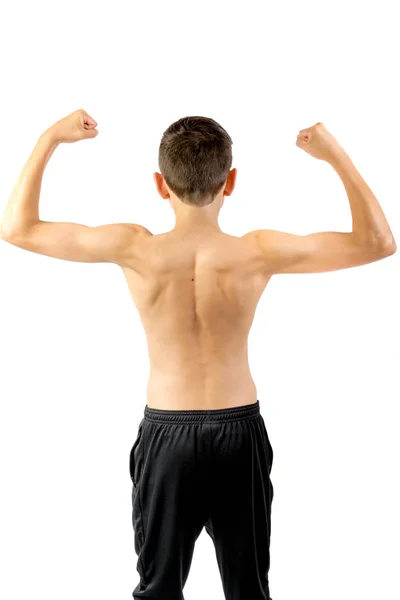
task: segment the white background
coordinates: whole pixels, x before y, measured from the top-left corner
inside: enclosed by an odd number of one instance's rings
[[[0,14],[0,49],[2,58],[0,207],[3,212],[14,183],[41,133],[55,121],[82,107],[99,123],[97,139],[58,146],[44,173],[39,217],[95,225],[123,221],[141,223],[156,234],[174,227],[174,216],[168,202],[159,198],[153,180],[161,134],[172,122],[185,115],[210,116],[231,134],[238,185],[220,212],[220,228],[236,236],[261,227],[303,234],[319,231],[351,231],[351,213],[342,182],[330,166],[307,155],[294,145],[298,131],[321,120],[342,144],[380,202],[399,245],[399,94],[397,84],[399,41],[394,2],[365,3],[277,2],[68,2],[37,2],[7,2]],[[0,598],[128,600],[139,580],[133,543],[128,457],[143,413],[149,368],[144,333],[121,272],[117,265],[68,262],[31,253],[0,241],[1,396],[0,433],[1,480],[0,525]],[[249,341],[249,358],[262,412],[274,451],[270,587],[273,600],[396,600],[400,599],[399,440],[399,252],[382,261],[333,273],[274,276],[260,302]],[[203,531],[198,540],[184,594],[186,600],[224,598],[211,538]]]

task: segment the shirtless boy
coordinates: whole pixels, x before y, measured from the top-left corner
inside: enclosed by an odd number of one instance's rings
[[[146,405],[130,455],[129,466],[132,483],[132,516],[140,581],[131,594],[135,599],[162,600],[184,600],[183,589],[189,573],[195,542],[204,526],[213,541],[226,600],[271,600],[269,584],[272,483],[270,478],[273,452],[260,410],[256,388],[249,371],[247,341],[257,304],[272,274],[325,272],[354,267],[383,259],[396,252],[396,244],[380,204],[340,144],[321,122],[298,133],[296,146],[333,167],[343,181],[352,212],[352,232],[323,232],[299,235],[260,228],[237,238],[221,231],[217,219],[225,197],[233,193],[237,170],[232,168],[232,139],[216,121],[202,117],[184,117],[165,130],[159,149],[159,173],[153,173],[158,193],[169,202],[177,218],[173,230],[155,236],[140,224],[120,223],[91,227],[80,224],[50,222],[39,219],[38,208],[43,170],[58,144],[97,137],[97,123],[83,110],[77,110],[43,132],[15,184],[1,223],[1,239],[26,250],[70,261],[116,263],[122,270],[147,335],[150,370]]]

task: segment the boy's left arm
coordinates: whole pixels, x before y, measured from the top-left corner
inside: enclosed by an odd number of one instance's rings
[[[84,262],[112,262],[122,265],[132,254],[135,244],[141,236],[152,235],[146,228],[136,224],[126,223],[117,223],[92,227],[75,223],[51,222],[40,220],[38,210],[41,186],[44,170],[51,156],[60,142],[73,142],[96,137],[98,131],[94,128],[98,125],[84,110],[78,110],[53,125],[41,135],[34,149],[20,174],[7,204],[1,224],[1,238],[16,246],[30,251],[65,260]]]

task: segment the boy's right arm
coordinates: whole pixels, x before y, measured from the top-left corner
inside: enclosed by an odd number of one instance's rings
[[[304,235],[297,235],[274,230],[254,230],[243,236],[252,246],[256,256],[269,273],[310,273],[331,271],[348,268],[373,262],[396,253],[397,247],[386,218],[378,201],[346,153],[322,124],[322,122],[304,131],[305,135],[298,138],[297,145],[313,156],[328,161],[341,178],[347,193],[352,215],[352,232],[321,232]]]

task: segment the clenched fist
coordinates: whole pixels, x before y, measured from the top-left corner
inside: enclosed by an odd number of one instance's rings
[[[329,162],[335,158],[343,149],[334,137],[321,122],[317,122],[314,126],[301,130],[297,136],[296,145],[315,158]]]
[[[54,140],[58,142],[63,142],[70,143],[89,138],[93,138],[98,135],[97,122],[82,109],[79,109],[53,124],[48,130]]]

